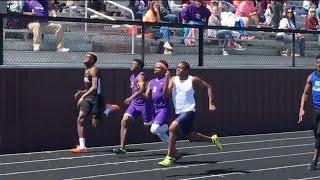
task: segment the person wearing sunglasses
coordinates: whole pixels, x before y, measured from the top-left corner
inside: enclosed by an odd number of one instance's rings
[[[295,34],[295,43],[297,43],[297,46],[295,47],[299,47],[300,53],[301,54],[292,54],[292,35],[293,37],[292,33],[282,32],[278,32],[276,36],[276,39],[280,41],[283,41],[286,47],[286,49],[280,53],[282,54],[280,55],[287,56],[293,56],[291,55],[298,56],[306,56],[305,51],[305,39],[303,35],[304,34],[296,33]],[[279,29],[286,29],[293,30],[297,29],[295,18],[294,14],[293,9],[290,8],[285,11],[285,15],[284,18],[282,18],[279,24]]]

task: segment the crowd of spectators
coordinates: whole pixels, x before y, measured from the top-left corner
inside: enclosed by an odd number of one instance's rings
[[[277,29],[300,29],[296,24],[295,16],[301,16],[305,17],[305,22],[304,29],[309,30],[318,31],[319,27],[318,23],[320,16],[320,9],[318,0],[304,0],[302,6],[298,8],[294,6],[293,1],[289,0],[179,0],[127,0],[127,7],[133,10],[136,19],[140,19],[146,22],[161,22],[203,25],[206,24],[214,26],[243,27],[251,27],[261,28],[261,26],[266,26]],[[247,31],[225,31],[227,30],[216,31],[211,29],[204,33],[207,38],[216,38],[224,40],[223,47],[224,56],[228,54],[225,50],[227,46],[233,46],[237,49],[243,49],[235,40],[240,39],[250,40],[256,38],[253,36],[249,36]],[[39,44],[38,29],[51,31],[55,32],[57,36],[58,48],[62,46],[60,42],[62,34],[59,30],[61,27],[56,25],[48,29],[49,25],[48,22],[44,27],[42,22],[36,22],[38,26],[34,26],[30,23],[26,26],[34,33],[34,45]],[[173,47],[170,44],[170,31],[168,27],[149,27],[149,30],[158,38],[162,38],[165,40],[163,47],[167,50],[173,51]],[[198,34],[197,29],[191,28],[183,28],[184,43],[188,45],[198,44],[197,39]],[[39,2],[47,0],[26,0],[22,1],[8,1],[8,12],[19,12],[26,11],[24,2],[29,1],[35,1]],[[292,50],[288,48],[292,42],[292,34],[286,33],[278,33],[276,39],[285,43],[288,47],[281,53],[284,55],[291,55]],[[66,1],[48,0],[50,4],[56,5],[56,11],[76,5],[79,1]],[[105,10],[103,0],[90,0],[88,4],[98,11]],[[300,51],[300,55],[304,57],[305,40],[302,34],[296,34],[296,41],[299,45]],[[48,15],[47,11],[50,7],[49,5],[46,10],[42,14],[31,12],[33,15],[44,16]],[[320,34],[318,40],[320,46]],[[27,11],[22,13],[29,14]],[[34,48],[35,51],[40,48]],[[123,16],[131,16],[127,14]]]

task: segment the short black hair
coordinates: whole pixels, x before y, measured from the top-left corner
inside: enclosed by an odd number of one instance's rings
[[[168,68],[169,67],[167,62],[164,60],[159,60],[158,62],[162,63],[163,64]]]
[[[144,62],[142,60],[138,59],[133,59],[133,61],[138,62],[138,63],[141,67],[142,69],[144,66]]]
[[[186,70],[190,70],[190,64],[188,62],[184,61],[183,61],[179,63],[183,64],[186,69]]]
[[[96,53],[92,52],[87,52],[88,55],[89,53],[91,57],[91,61],[94,63],[96,63],[97,59],[97,57]]]
[[[316,58],[316,59],[320,59],[320,54],[318,54]]]

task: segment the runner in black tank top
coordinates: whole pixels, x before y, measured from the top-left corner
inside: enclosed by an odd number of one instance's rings
[[[102,94],[102,87],[100,74],[96,67],[94,66],[90,68],[85,70],[84,79],[84,86],[86,91],[90,91],[88,94],[84,99],[80,105],[80,110],[84,111],[88,115],[92,115],[93,119],[92,120],[93,125],[96,126],[96,120],[102,118],[102,115],[105,108],[104,103],[104,98]],[[92,75],[89,73],[93,71],[97,72],[96,73],[96,89],[92,91],[89,90],[93,86],[92,83]]]
[[[92,115],[92,126],[96,127],[98,120],[102,119],[105,111],[119,110],[119,107],[116,105],[108,105],[107,108],[104,102],[104,98],[102,94],[102,90],[101,77],[99,72],[95,64],[97,60],[96,54],[92,52],[87,52],[84,59],[84,64],[86,67],[84,75],[84,90],[80,90],[75,94],[75,98],[78,99],[77,106],[79,109],[79,113],[77,121],[77,128],[79,139],[79,147],[70,150],[74,153],[86,152],[87,150],[85,146],[85,141],[83,129],[84,129],[84,121],[86,117]]]

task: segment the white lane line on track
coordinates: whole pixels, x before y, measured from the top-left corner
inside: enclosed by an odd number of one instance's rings
[[[52,161],[67,160],[71,160],[85,158],[105,157],[108,156],[116,156],[116,154],[100,154],[98,155],[86,155],[74,157],[65,157],[46,159],[33,160],[25,161],[18,161],[14,162],[0,163],[0,166],[5,165],[11,165],[28,163],[45,162]],[[257,141],[248,141],[232,143],[223,144],[223,146],[237,145],[244,144],[261,143],[279,141],[284,141],[291,140],[306,139],[313,138],[313,136],[309,136],[307,137],[287,138],[277,139],[273,139]],[[208,147],[212,147],[216,145],[210,144],[210,145],[194,146],[189,146],[181,147],[177,148],[178,150],[183,149],[183,150],[188,149],[201,148]],[[134,154],[147,153],[154,152],[165,151],[168,149],[158,149],[154,150],[150,150],[133,152],[128,152],[125,154]]]
[[[93,164],[87,165],[75,166],[67,167],[55,168],[38,170],[26,171],[15,172],[9,173],[4,173],[0,174],[0,176],[16,175],[21,174],[37,173],[42,172],[58,171],[60,170],[73,169],[84,168],[101,166],[114,165],[124,164],[129,163],[138,163],[152,161],[161,160],[164,158],[154,158],[152,159],[148,159],[131,161],[127,161],[108,163]],[[191,155],[187,155],[183,157],[185,159],[191,157],[196,157],[212,155],[228,154],[233,153],[237,153],[255,151],[265,150],[276,149],[287,148],[292,147],[296,147],[313,145],[313,143],[311,144],[302,144],[298,145],[282,146],[272,147],[264,148],[250,149],[234,151],[221,152],[215,153],[210,153]],[[231,161],[222,161],[225,162],[234,162],[235,160]],[[185,167],[189,167],[187,166],[177,166],[182,168]],[[159,169],[163,169],[165,168],[161,168]],[[285,154],[284,158],[286,156]]]
[[[158,168],[143,170],[137,171],[133,171],[117,173],[109,174],[97,175],[93,176],[81,177],[65,179],[63,180],[71,180],[90,179],[104,177],[114,176],[121,175],[133,174],[137,173],[141,173],[157,171],[172,170],[170,169],[186,168],[195,167],[206,165],[210,165],[210,163],[205,163],[201,164],[198,164],[182,166],[177,166],[165,168]],[[302,153],[290,154],[273,156],[263,157],[254,158],[242,159],[226,161],[220,162],[215,163],[217,164],[222,164],[229,163],[240,162],[265,159],[277,158],[295,156],[304,155],[308,154],[312,154],[314,152],[305,152],[307,153]],[[308,164],[303,164],[303,165],[307,165]],[[300,165],[302,166],[302,164]]]
[[[201,179],[213,177],[223,177],[233,175],[243,175],[249,173],[258,172],[274,170],[283,169],[292,168],[297,167],[306,166],[309,164],[296,164],[298,165],[282,166],[275,167],[269,168],[257,169],[253,170],[249,170],[245,172],[237,172],[231,173],[219,174],[203,176],[191,178],[178,179],[181,180],[190,180]]]
[[[245,135],[233,136],[221,137],[220,139],[238,138],[247,137],[251,137],[258,136],[256,137],[263,136],[268,136],[284,134],[294,134],[303,133],[312,132],[312,130],[307,130],[305,131],[297,131],[289,132],[271,133],[261,134]],[[42,154],[50,153],[63,152],[67,152],[70,150],[57,150],[53,151],[46,151],[36,152],[24,153],[8,154],[4,154],[0,155],[0,157],[5,156],[10,156],[27,155],[39,154],[44,153]],[[158,144],[162,144],[162,142],[151,142],[153,143],[148,143],[130,144],[126,145],[127,147],[136,146],[147,145]],[[94,150],[108,148],[112,148],[116,146],[100,146],[102,147],[97,147],[87,148],[90,150]],[[180,140],[182,141],[177,141],[180,142],[187,142],[187,140]]]
[[[306,178],[295,179],[289,178],[289,180],[307,180],[316,179],[320,179],[320,176],[316,176],[312,177],[308,177]]]

